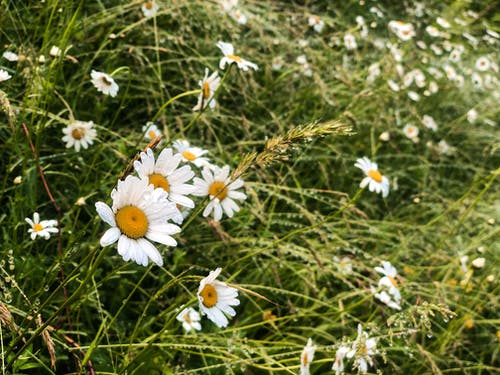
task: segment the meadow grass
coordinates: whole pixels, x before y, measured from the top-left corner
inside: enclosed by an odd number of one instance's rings
[[[0,56],[0,68],[13,77],[0,83],[0,149],[1,155],[0,342],[2,374],[243,374],[330,373],[340,347],[356,348],[356,337],[366,344],[344,358],[344,373],[358,373],[361,359],[368,362],[368,373],[435,374],[459,373],[486,374],[498,372],[500,329],[498,311],[499,218],[498,55],[498,12],[492,2],[255,1],[240,1],[237,8],[225,11],[218,1],[155,0],[159,7],[155,16],[145,17],[141,9],[145,1],[5,1],[0,2],[0,48],[18,54],[18,62]],[[137,154],[150,143],[142,127],[152,120],[164,136],[154,153],[183,138],[204,149],[213,165],[230,165],[233,179],[243,178],[247,197],[233,217],[216,221],[201,214],[209,200],[193,196],[196,206],[181,226],[176,247],[158,246],[164,266],[123,261],[114,245],[102,247],[99,240],[108,227],[97,215],[95,202],[111,204],[110,193]],[[176,317],[184,306],[198,309],[199,281],[221,266],[220,280],[237,289],[240,303],[225,329],[202,317],[202,330],[186,332]],[[376,298],[382,260],[396,267],[401,309],[392,308]],[[364,156],[377,163],[381,173],[390,180],[390,192],[387,198],[359,186],[365,174],[353,165]],[[75,121],[93,121],[98,136],[87,149],[66,148],[62,131]],[[215,93],[216,108],[193,113],[205,68],[219,71],[222,83]],[[258,65],[258,70],[241,71],[235,64],[220,70],[218,41],[233,43],[236,54]],[[43,220],[57,219],[58,234],[32,240],[25,220],[36,211]],[[115,98],[98,92],[91,82],[91,70],[110,73],[120,88]],[[396,19],[412,24],[416,35],[403,41],[387,25]],[[301,355],[309,337],[315,347],[314,361],[301,369]],[[417,70],[425,76],[424,85],[404,85],[404,79]],[[320,16],[325,25],[319,34],[307,21],[311,15]],[[407,123],[419,127],[418,140],[404,135]],[[423,115],[430,115],[438,125],[435,131],[423,125]],[[355,36],[357,48],[346,48],[345,34]],[[233,18],[236,9],[248,17],[244,25]],[[441,35],[432,38],[426,26],[435,26]],[[376,338],[376,349],[367,348],[367,337]],[[483,70],[477,63],[484,57],[491,66]],[[391,89],[388,79],[398,84],[399,92]],[[410,90],[418,94],[416,102],[407,95]],[[449,21],[450,27],[437,20],[439,16]],[[358,323],[367,335],[357,335]],[[49,53],[55,45],[61,53]]]

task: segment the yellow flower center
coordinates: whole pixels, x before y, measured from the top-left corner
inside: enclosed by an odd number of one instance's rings
[[[187,323],[191,325],[192,323],[192,318],[191,320],[189,312],[186,312],[183,317],[182,319]]]
[[[112,81],[105,76],[102,76],[101,78],[102,84],[103,82],[106,86],[110,86],[112,85]]]
[[[165,190],[166,192],[170,192],[170,185],[167,179],[163,175],[159,174],[152,174],[150,175],[149,176],[149,183],[153,185],[156,188],[161,188]]]
[[[474,328],[475,324],[474,325],[474,320],[470,319],[466,320],[464,324],[465,328],[470,329]]]
[[[308,357],[307,353],[304,353],[302,357],[302,364],[303,366],[307,366],[308,362]]]
[[[151,1],[147,1],[145,5],[145,8],[149,10],[151,10],[153,7],[153,2]]]
[[[210,87],[208,82],[204,82],[202,86],[203,98],[208,99],[210,96]]]
[[[236,55],[227,55],[226,57],[236,62],[241,63],[243,62],[242,58]]]
[[[44,228],[41,224],[37,223],[35,223],[33,229],[36,232],[38,232],[44,229]]]
[[[85,134],[85,132],[84,130],[80,128],[75,128],[77,129],[72,130],[71,134],[74,139],[79,140],[83,138]]]
[[[227,188],[226,188],[224,183],[223,182],[215,181],[209,188],[209,194],[214,197],[216,197],[221,201],[225,199],[228,193]]]
[[[367,349],[366,345],[363,344],[361,347],[360,351],[361,355],[362,355],[366,356],[367,354],[368,349]]]
[[[391,276],[387,276],[391,283],[394,287],[398,288],[398,284],[396,280]]]
[[[118,210],[115,216],[116,223],[121,232],[125,234],[128,238],[137,239],[143,237],[147,233],[148,229],[148,220],[145,214],[142,210],[137,207],[129,205],[130,206],[125,206]]]
[[[182,154],[182,156],[186,159],[190,161],[194,161],[197,157],[196,155],[189,151],[184,151]]]
[[[216,290],[215,289],[212,285],[208,284],[207,283],[202,290],[199,295],[202,297],[203,301],[204,302],[202,302],[205,307],[210,308],[216,305],[218,299]]]
[[[148,137],[153,139],[154,137],[155,139],[156,135],[155,131],[151,130],[148,132]]]
[[[382,181],[382,176],[380,172],[376,170],[369,170],[367,173],[370,178],[379,183]]]

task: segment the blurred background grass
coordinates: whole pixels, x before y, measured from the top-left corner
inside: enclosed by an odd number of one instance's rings
[[[1,252],[2,300],[12,315],[11,325],[2,320],[3,360],[11,373],[115,373],[119,374],[192,373],[298,373],[300,352],[310,336],[318,347],[311,373],[328,373],[343,337],[354,339],[359,321],[379,340],[376,367],[387,373],[491,373],[498,370],[498,209],[498,80],[492,88],[475,89],[468,78],[478,56],[487,56],[497,63],[498,39],[490,43],[480,38],[489,30],[498,31],[498,13],[490,2],[426,2],[419,18],[414,3],[241,1],[239,7],[249,18],[245,26],[237,23],[213,1],[157,1],[161,8],[155,18],[145,18],[140,10],[143,1],[2,1],[0,16],[0,45],[22,56],[16,65],[1,58],[0,65],[14,77],[0,84],[3,113],[0,118],[2,248]],[[197,88],[205,68],[217,69],[221,54],[215,45],[219,40],[233,43],[237,54],[259,65],[259,71],[240,72],[233,67],[217,99],[216,111],[205,111],[192,128],[184,129],[196,115],[191,110],[197,98],[186,96],[167,108],[156,121],[165,134],[164,146],[181,137],[209,150],[212,161],[236,167],[245,153],[263,151],[265,140],[311,121],[339,120],[353,128],[353,135],[320,137],[293,146],[286,159],[265,168],[254,168],[245,177],[248,198],[241,213],[215,227],[199,216],[182,232],[177,249],[161,249],[166,266],[144,268],[122,261],[114,248],[101,249],[98,240],[104,229],[94,210],[94,201],[105,200],[128,161],[147,144],[141,128],[170,97]],[[461,61],[453,65],[466,78],[463,86],[427,74],[429,67],[442,70],[450,59],[416,47],[414,41],[400,42],[405,72],[417,68],[439,84],[439,92],[414,103],[404,91],[392,92],[385,81],[397,77],[394,58],[386,44],[399,42],[387,27],[389,20],[402,20],[414,24],[418,40],[437,44],[423,30],[438,17],[465,19],[465,27],[453,22],[449,40],[464,47]],[[185,334],[175,318],[182,305],[195,304],[199,279],[218,266],[223,267],[223,279],[254,292],[241,294],[238,314],[223,331],[205,319],[198,334]],[[34,156],[20,124],[26,123],[54,197],[62,212],[62,258],[58,253],[58,239],[30,241],[24,219],[37,210],[47,220],[57,215],[39,179]],[[373,267],[389,259],[402,276],[403,311],[396,312],[374,300],[369,288],[379,279]],[[370,156],[394,185],[387,200],[366,191],[356,196],[362,173],[353,166],[357,157]],[[62,130],[72,115],[78,120],[95,122],[99,139],[90,149],[79,153],[63,147]],[[91,69],[115,74],[120,90],[116,98],[103,96],[90,84]],[[38,313],[51,326],[57,360],[57,369],[51,368],[48,350],[35,319]],[[475,270],[467,283],[459,258],[485,256],[486,267]],[[409,122],[420,127],[420,143],[413,143],[401,130]],[[309,15],[320,15],[326,24],[320,35],[307,24]],[[434,133],[420,124],[423,114],[432,115],[440,128]],[[341,40],[347,32],[355,34],[359,48],[348,51]],[[451,155],[439,154],[433,146],[443,139],[456,149]],[[372,83],[367,82],[369,65],[380,63],[381,75]],[[360,14],[369,26],[368,36],[363,39],[356,19]],[[304,54],[313,72],[309,77],[295,59]],[[465,114],[476,107],[480,119],[470,125]],[[65,52],[57,58],[48,55],[53,44]],[[64,272],[69,303],[61,288],[61,266]],[[343,256],[352,267],[352,274],[340,266]],[[383,131],[391,133],[389,142],[378,140]],[[463,33],[481,40],[473,47]],[[98,268],[93,266],[99,253],[105,252]],[[380,18],[370,10],[374,5],[385,15]],[[85,197],[87,205],[74,205],[80,196]],[[13,184],[15,176],[22,176],[22,184]],[[457,315],[450,321],[448,308]],[[272,69],[279,59],[283,67]]]

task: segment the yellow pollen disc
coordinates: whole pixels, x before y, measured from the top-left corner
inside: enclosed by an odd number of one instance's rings
[[[145,5],[145,8],[149,10],[151,10],[153,7],[153,2],[151,1],[147,1]]]
[[[190,161],[194,161],[197,157],[196,155],[189,151],[184,151],[182,154],[182,156],[186,159]]]
[[[306,366],[308,363],[308,358],[307,353],[304,353],[302,357],[302,362],[303,366]]]
[[[203,298],[203,302],[202,302],[205,307],[210,308],[216,305],[218,299],[217,297],[217,293],[215,289],[212,285],[208,284],[206,285],[205,285],[201,292],[198,294]]]
[[[202,86],[203,98],[208,99],[210,96],[210,87],[208,82],[204,82]]]
[[[189,324],[192,324],[192,318],[191,320],[190,315],[187,311],[187,313],[185,313],[182,319]]]
[[[379,183],[382,181],[382,176],[380,172],[376,170],[369,170],[367,173],[370,178]]]
[[[243,62],[242,58],[236,55],[227,55],[226,57],[230,59],[239,63],[242,63]]]
[[[128,237],[133,239],[137,239],[145,236],[147,232],[148,228],[148,220],[146,216],[142,210],[134,206],[125,206],[118,210],[115,216],[116,223],[121,232]]]
[[[107,78],[106,76],[102,76],[101,79],[101,80],[106,86],[110,86],[112,85],[112,81]]]
[[[396,280],[391,276],[387,276],[390,281],[394,287],[398,288],[398,284]]]
[[[227,189],[224,184],[223,182],[215,181],[209,188],[209,194],[212,196],[216,197],[221,201],[225,199],[228,193]]]
[[[44,228],[41,224],[37,223],[35,223],[33,229],[36,232],[38,232],[44,229]]]
[[[75,128],[77,129],[72,130],[71,134],[74,139],[79,140],[83,138],[85,134],[85,133],[83,129]]]
[[[149,183],[153,185],[154,185],[155,188],[161,188],[168,192],[170,192],[170,186],[168,181],[163,175],[159,174],[152,174],[150,175],[149,176]]]
[[[152,130],[148,132],[148,137],[153,139],[154,138],[156,137],[156,133]]]
[[[361,348],[360,353],[361,351],[361,354],[366,356],[367,354],[367,349],[366,345],[363,345]]]

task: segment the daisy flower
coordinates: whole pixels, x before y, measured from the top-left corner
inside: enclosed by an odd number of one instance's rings
[[[156,189],[146,181],[130,175],[124,180],[118,181],[117,188],[113,189],[111,196],[113,200],[112,208],[102,202],[98,202],[94,205],[101,219],[111,226],[99,240],[102,247],[108,246],[118,241],[118,252],[125,261],[134,260],[138,265],[148,266],[149,259],[160,266],[164,265],[161,255],[157,249],[149,240],[161,243],[168,246],[176,246],[177,242],[170,236],[180,232],[180,228],[176,225],[167,222],[176,212],[175,204],[168,201],[166,192],[161,189]]]
[[[177,140],[173,142],[172,146],[182,157],[182,162],[189,162],[200,168],[204,166],[210,167],[211,165],[209,159],[202,156],[208,153],[208,151],[200,148],[191,146],[189,142],[185,140]]]
[[[403,131],[406,137],[413,141],[414,143],[418,143],[419,142],[418,133],[419,135],[419,130],[416,126],[411,124],[407,124],[403,129]]]
[[[408,93],[407,94],[410,99],[416,102],[420,100],[420,96],[417,92],[413,91],[408,91]]]
[[[158,4],[153,0],[148,0],[142,5],[141,9],[143,13],[143,15],[147,18],[155,16],[159,8]]]
[[[151,122],[147,122],[142,128],[142,130],[144,133],[144,137],[147,139],[154,139],[162,134],[157,125]]]
[[[220,9],[226,12],[228,12],[230,11],[238,5],[238,0],[220,0],[219,3],[219,5]]]
[[[401,310],[400,301],[401,303],[401,296],[398,288],[399,288],[396,278],[397,276],[397,270],[391,263],[386,261],[382,261],[382,267],[375,267],[376,271],[384,275],[379,281],[378,287],[382,289],[380,293],[375,293],[374,296],[382,302],[394,309]]]
[[[358,335],[350,351],[346,353],[347,358],[355,357],[354,366],[359,368],[360,373],[367,373],[368,365],[373,366],[373,361],[371,357],[377,353],[376,348],[376,340],[373,338],[369,338],[367,333],[363,332],[361,324],[358,324]]]
[[[469,123],[473,123],[477,120],[478,116],[478,114],[477,110],[473,109],[472,109],[468,111],[466,115]]]
[[[17,54],[10,51],[5,51],[2,56],[7,60],[11,62],[15,62],[19,60],[19,56]]]
[[[300,371],[300,375],[309,375],[310,373],[309,369],[310,365],[314,358],[316,348],[317,347],[312,345],[312,340],[313,339],[309,338],[306,345],[303,350],[301,354],[300,360],[301,364]]]
[[[6,71],[2,69],[0,69],[0,82],[2,82],[7,80],[11,78],[12,76]]]
[[[398,38],[404,41],[410,40],[412,38],[416,35],[415,32],[413,25],[409,23],[407,23],[400,21],[390,21],[388,25],[390,30],[394,33],[395,33]]]
[[[156,188],[160,188],[168,193],[168,200],[185,207],[194,208],[194,202],[185,195],[191,194],[195,190],[195,186],[185,183],[193,179],[194,173],[188,164],[178,168],[182,158],[180,154],[173,154],[172,148],[166,148],[161,151],[156,161],[152,150],[149,147],[145,152],[141,152],[139,160],[134,161],[134,167],[140,178],[145,180]]]
[[[219,86],[221,78],[219,77],[217,71],[213,72],[209,77],[208,75],[209,71],[208,68],[205,68],[205,73],[204,78],[200,81],[198,83],[202,89],[200,95],[199,95],[197,104],[193,107],[192,111],[199,111],[203,109],[208,105],[212,109],[216,107],[216,102],[213,96],[215,92]]]
[[[191,307],[185,308],[178,314],[176,318],[182,325],[187,333],[193,329],[199,331],[201,330],[201,326],[200,321],[201,317],[199,313],[195,310]]]
[[[437,24],[444,28],[450,28],[451,25],[450,24],[447,20],[441,17],[437,17],[436,20]]]
[[[61,55],[62,52],[60,48],[54,45],[50,48],[49,55],[53,57],[57,57]]]
[[[46,240],[50,239],[50,234],[58,232],[57,224],[57,220],[44,220],[40,221],[40,216],[36,211],[33,215],[33,221],[29,218],[25,218],[25,221],[32,227],[28,231],[33,241],[38,236],[42,237]]]
[[[426,27],[425,30],[430,36],[435,38],[440,36],[440,31],[435,27],[430,25]]]
[[[198,296],[199,304],[202,314],[205,315],[219,327],[222,328],[227,327],[228,321],[226,314],[232,317],[236,316],[236,311],[230,306],[237,306],[241,303],[238,299],[238,290],[233,287],[229,287],[226,283],[216,280],[221,271],[221,267],[215,270],[210,272],[208,276],[201,280],[197,294]]]
[[[249,67],[255,70],[258,70],[258,66],[253,63],[243,59],[240,57],[234,54],[234,48],[232,44],[219,41],[216,46],[223,52],[224,56],[220,61],[219,65],[220,69],[225,69],[226,64],[236,63],[239,69],[241,69],[244,71],[248,71]]]
[[[371,162],[367,157],[364,157],[356,160],[355,166],[361,169],[366,175],[360,184],[361,189],[368,185],[370,191],[374,191],[377,193],[381,193],[384,198],[388,196],[390,187],[389,180],[378,171],[378,167],[376,163]]]
[[[114,97],[116,96],[119,89],[118,85],[110,75],[92,69],[91,74],[91,80],[92,84],[96,87],[97,91],[109,96]]]
[[[196,189],[192,194],[198,196],[210,196],[210,201],[203,212],[203,216],[206,217],[213,211],[214,220],[217,221],[221,220],[224,211],[228,217],[232,217],[237,211],[241,210],[234,200],[238,200],[242,201],[246,199],[246,195],[236,190],[240,188],[244,185],[244,181],[239,178],[231,182],[229,174],[229,165],[222,168],[214,167],[213,173],[209,168],[205,167],[202,172],[203,179],[196,177],[194,179],[194,185]]]
[[[357,48],[357,44],[354,35],[350,34],[345,34],[344,38],[344,42],[345,46],[348,50],[353,50]]]
[[[433,118],[434,117],[432,117],[428,115],[424,115],[422,119],[422,122],[426,128],[430,129],[433,131],[437,131],[438,127],[437,124]]]
[[[476,61],[475,66],[477,70],[481,71],[485,71],[489,69],[491,65],[491,64],[490,60],[486,57],[484,56],[480,56]]]
[[[93,143],[93,142],[96,137],[96,131],[93,127],[93,122],[73,121],[68,126],[63,129],[63,133],[65,134],[62,139],[63,142],[66,142],[66,148],[74,147],[77,152],[79,152],[81,147],[87,149],[89,145]]]
[[[313,15],[308,18],[308,22],[309,26],[313,27],[313,28],[317,33],[321,33],[324,27],[324,22],[320,17],[316,15]]]
[[[350,348],[346,346],[342,345],[343,346],[340,346],[336,353],[336,357],[334,363],[332,367],[332,370],[336,372],[336,375],[343,373],[344,369],[344,365],[343,361],[346,355],[350,350]]]
[[[229,14],[237,23],[241,25],[245,25],[247,22],[247,16],[239,10],[238,9],[234,9],[230,11]]]

